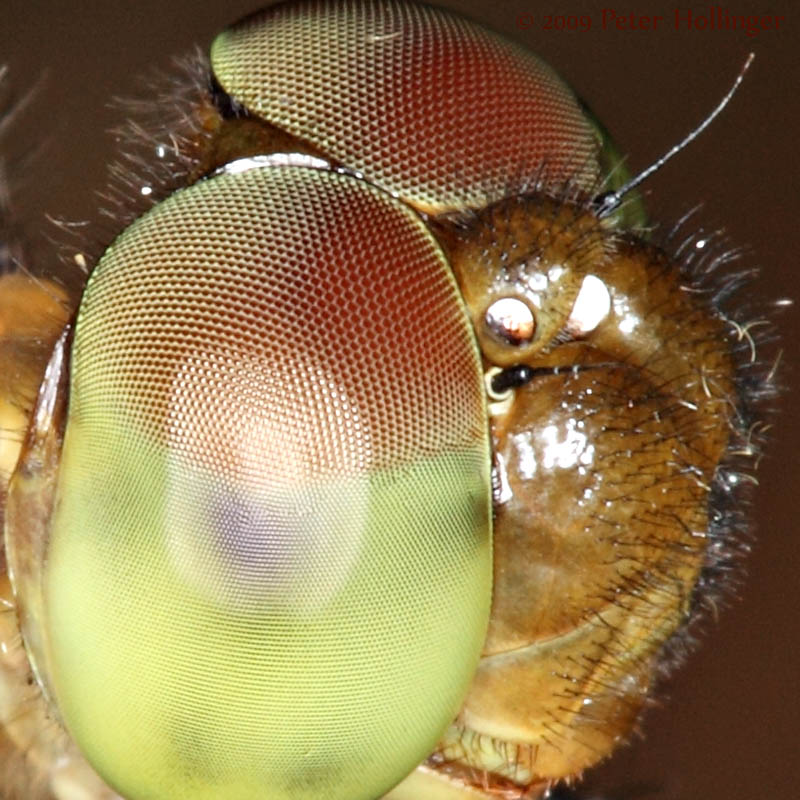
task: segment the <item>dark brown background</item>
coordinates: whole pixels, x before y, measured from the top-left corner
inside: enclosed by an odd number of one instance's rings
[[[598,29],[600,4],[572,0],[533,0],[503,3],[495,0],[452,1],[448,4],[531,46],[567,78],[611,129],[634,170],[642,168],[685,134],[720,98],[751,48],[759,55],[735,103],[700,140],[649,183],[649,204],[655,218],[671,221],[699,202],[706,204],[700,218],[706,226],[724,225],[738,244],[750,247],[743,265],[761,265],[764,276],[757,289],[767,297],[797,296],[798,204],[800,149],[797,93],[800,88],[800,8],[785,0],[729,3],[731,13],[785,15],[785,30],[749,38],[739,32],[707,31],[612,32]],[[589,786],[614,798],[640,797],[655,800],[778,800],[800,797],[798,673],[800,669],[799,554],[796,508],[800,497],[799,432],[796,413],[798,314],[793,309],[782,315],[787,389],[772,445],[762,466],[755,514],[759,536],[744,590],[686,667],[662,691],[663,706],[647,715],[644,740],[638,740],[589,778]],[[119,117],[104,106],[111,95],[132,92],[135,76],[153,65],[168,66],[169,58],[196,43],[207,45],[215,32],[254,7],[258,0],[109,0],[102,2],[52,0],[3,0],[0,9],[0,62],[9,64],[16,85],[26,88],[47,72],[47,82],[20,133],[28,143],[46,142],[27,186],[32,208],[75,218],[91,215],[113,142],[105,132]],[[561,33],[519,29],[518,13],[592,13],[594,26],[590,33]],[[670,14],[677,3],[641,1],[615,8],[643,14]]]

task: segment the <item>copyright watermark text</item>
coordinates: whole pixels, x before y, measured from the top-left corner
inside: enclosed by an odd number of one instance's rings
[[[585,32],[593,30],[644,31],[672,30],[677,31],[729,31],[742,33],[751,38],[763,32],[783,30],[786,24],[786,16],[763,14],[735,14],[720,6],[710,6],[701,13],[689,8],[674,8],[662,14],[641,14],[625,9],[610,7],[603,8],[592,14],[546,13],[519,13],[515,22],[520,29],[532,29]]]

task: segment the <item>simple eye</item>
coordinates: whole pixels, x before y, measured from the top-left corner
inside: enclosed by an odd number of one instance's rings
[[[485,316],[485,324],[498,340],[512,346],[526,345],[532,341],[536,328],[536,324],[533,312],[527,304],[517,298],[505,297],[492,303],[487,310]]]

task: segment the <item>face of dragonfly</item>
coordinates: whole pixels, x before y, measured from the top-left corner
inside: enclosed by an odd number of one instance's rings
[[[540,45],[536,44],[535,47],[541,51],[541,49],[542,49]],[[585,91],[586,94],[590,94],[589,90]],[[550,59],[552,61],[554,60],[552,56]],[[513,28],[513,22],[511,27]],[[696,195],[692,195],[693,198]],[[227,10],[226,13],[228,13]],[[561,66],[560,63],[559,66]],[[683,208],[683,206],[680,207]]]

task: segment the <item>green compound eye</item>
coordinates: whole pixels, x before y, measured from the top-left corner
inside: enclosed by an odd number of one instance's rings
[[[453,278],[439,247],[416,216],[391,196],[351,177],[304,167],[256,167],[216,176],[176,193],[132,225],[105,254],[85,290],[75,328],[67,421],[42,583],[44,646],[40,669],[71,735],[103,778],[126,798],[370,800],[386,792],[428,754],[459,710],[485,638],[491,594],[490,493],[488,440],[479,355]]]

